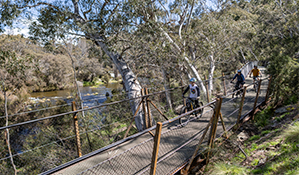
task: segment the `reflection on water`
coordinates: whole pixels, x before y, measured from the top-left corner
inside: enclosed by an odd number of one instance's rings
[[[79,86],[82,97],[83,102],[84,100],[84,106],[90,106],[95,105],[94,102],[102,103],[107,100],[106,99],[106,94],[109,93],[109,95],[112,95],[111,91],[114,89],[121,89],[122,85],[118,83],[111,83],[106,86],[102,85],[101,85],[97,87],[93,87],[89,86],[85,87],[80,87]],[[41,102],[45,101],[45,99],[61,98],[66,100],[68,104],[70,102],[71,102],[75,95],[76,95],[76,91],[74,89],[72,90],[61,90],[57,91],[41,92],[35,92],[30,94],[32,98]],[[90,101],[94,99],[96,99],[96,101],[92,102]]]

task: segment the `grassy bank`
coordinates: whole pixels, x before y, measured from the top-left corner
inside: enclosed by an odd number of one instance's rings
[[[258,174],[299,174],[299,102],[295,105],[289,105],[284,107],[282,111],[275,111],[273,108],[269,107],[257,114],[254,121],[247,122],[226,141],[220,146],[215,148],[215,153],[209,164],[203,172],[197,173],[210,174]],[[244,152],[243,154],[241,148]]]

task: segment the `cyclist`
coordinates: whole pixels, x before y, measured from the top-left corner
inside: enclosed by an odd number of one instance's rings
[[[194,100],[196,106],[199,106],[199,104],[198,100],[200,96],[200,92],[199,87],[195,84],[196,80],[196,78],[192,78],[188,81],[190,81],[190,83],[183,93],[183,98],[185,94],[189,91],[189,99],[190,97],[193,101]]]
[[[255,83],[255,80],[259,80],[259,78],[258,78],[260,74],[262,78],[262,73],[261,72],[257,67],[257,65],[254,65],[254,69],[251,70],[249,77],[251,77],[251,74],[253,74],[253,83]]]
[[[236,75],[235,73],[235,75],[231,81],[232,84],[235,78],[237,78],[237,82],[235,87],[239,87],[239,85],[241,89],[245,83],[245,79],[242,73],[241,74],[241,70],[239,70],[238,70]]]

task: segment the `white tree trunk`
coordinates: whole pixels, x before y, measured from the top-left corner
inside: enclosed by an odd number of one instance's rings
[[[208,79],[209,87],[209,92],[211,95],[211,91],[213,90],[213,74],[215,70],[215,62],[212,54],[210,57],[211,60],[210,61],[209,75],[208,77],[209,81]]]
[[[16,175],[17,174],[17,170],[15,165],[14,162],[11,149],[10,140],[10,136],[9,129],[6,129],[6,141],[8,149],[11,162],[14,170],[14,174]],[[7,91],[6,93],[5,88],[3,88],[3,90],[5,101],[5,109],[6,125],[4,126],[8,126],[8,112],[7,108],[8,110],[7,103],[8,105],[7,100]]]
[[[165,90],[170,89],[170,87],[169,87],[167,79],[165,70],[162,68],[162,72],[164,81],[164,86]],[[165,92],[166,96],[167,103],[169,107],[169,109],[173,110],[171,109],[173,109],[172,106],[171,100],[171,96],[169,91],[167,91]]]
[[[185,56],[184,58],[184,62],[185,62],[187,66],[190,70],[193,75],[199,82],[199,84],[204,94],[205,92],[206,94],[206,89],[196,69],[191,63],[189,59]],[[170,42],[172,43],[178,52],[181,52],[181,49],[179,47],[171,38],[161,27],[160,29],[162,32],[166,37],[169,41]]]
[[[100,41],[96,41],[96,44],[101,47],[106,54],[110,57],[114,63],[114,64],[118,70],[122,77],[123,81],[125,87],[128,92],[128,95],[129,99],[137,97],[141,95],[141,87],[135,75],[122,57],[117,53],[113,53],[109,51],[105,43],[104,43]],[[136,126],[139,131],[142,131],[145,127],[145,125],[144,116],[142,112],[142,108],[140,108],[140,110],[137,114],[135,118],[135,120]],[[133,114],[134,114],[137,109],[140,99],[133,99],[135,100],[131,100],[131,107]]]

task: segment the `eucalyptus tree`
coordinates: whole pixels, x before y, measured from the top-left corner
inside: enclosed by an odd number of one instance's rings
[[[130,7],[133,3],[119,0],[108,1],[102,0],[97,1],[87,0],[69,0],[65,1],[55,0],[48,1],[38,0],[25,0],[9,1],[9,0],[5,2],[1,1],[2,8],[1,11],[2,14],[1,21],[6,21],[5,25],[12,21],[7,12],[17,16],[21,14],[30,16],[31,18],[30,12],[38,12],[38,17],[32,24],[30,28],[30,34],[34,36],[34,38],[41,39],[45,41],[51,39],[66,37],[68,35],[74,35],[84,37],[93,40],[95,44],[99,46],[109,57],[117,68],[121,75],[126,89],[128,93],[129,98],[134,98],[139,96],[141,87],[135,75],[127,64],[127,61],[121,53],[125,52],[126,48],[115,48],[114,45],[120,31],[125,30],[133,31],[135,27],[130,25],[133,21],[138,19],[130,13]],[[143,130],[143,117],[140,111],[135,119],[138,130]],[[131,107],[134,113],[140,100],[137,99],[133,99]]]
[[[298,55],[299,47],[298,43],[299,37],[299,30],[298,21],[299,17],[298,6],[298,1],[289,1],[285,0],[277,1],[255,1],[239,4],[239,6],[243,6],[244,10],[248,11],[257,16],[255,23],[256,32],[255,41],[253,44],[256,53],[260,60],[264,60],[268,63],[267,66],[268,73],[273,76],[272,83],[272,91],[274,103],[279,103],[289,101],[293,101],[299,98],[298,89],[299,75],[298,77],[299,64]]]
[[[131,48],[125,53],[128,57],[132,57],[133,62],[129,63],[134,65],[134,70],[138,75],[138,77],[146,77],[149,81],[145,83],[152,88],[156,90],[168,90],[165,92],[167,105],[171,110],[172,108],[171,95],[169,91],[170,87],[170,76],[175,83],[179,82],[180,72],[173,70],[177,68],[178,62],[177,56],[171,52],[171,43],[163,41],[165,40],[163,33],[158,32],[152,33],[148,28],[148,24],[146,22],[144,25],[140,25],[138,30],[132,35],[124,35],[124,37],[131,37],[125,40],[130,41],[134,41],[134,44],[131,42],[130,46]]]
[[[193,62],[192,61],[188,56],[186,48],[186,42],[188,42],[188,37],[193,37],[188,34],[189,25],[196,9],[200,9],[203,4],[205,4],[197,0],[176,0],[169,4],[169,11],[166,10],[167,14],[167,16],[163,18],[169,20],[166,22],[174,26],[167,28],[169,29],[168,33],[166,30],[161,29],[162,32],[170,43],[172,43],[175,52],[180,54],[183,62],[188,69],[191,74],[199,80],[199,84],[201,88],[204,93],[206,92],[206,89]],[[169,33],[173,34],[170,37]],[[160,6],[163,6],[162,2]],[[190,55],[192,59],[192,55]]]
[[[135,4],[134,11],[139,14],[139,19],[144,23],[148,25],[148,31],[155,31],[150,33],[154,35],[159,35],[161,41],[168,43],[172,45],[172,49],[170,51],[178,57],[184,65],[188,67],[188,71],[195,77],[198,79],[202,90],[205,92],[205,87],[202,82],[198,72],[190,60],[187,56],[184,51],[184,42],[180,39],[179,35],[182,36],[181,32],[182,26],[186,26],[186,21],[190,21],[193,10],[193,6],[198,2],[197,0],[193,1],[182,1],[178,6],[184,4],[185,9],[182,15],[182,17],[185,19],[187,16],[189,20],[181,20],[179,21],[170,17],[176,15],[181,12],[171,11],[168,5],[167,1],[154,1],[146,0],[141,3]],[[180,27],[177,30],[178,21],[179,23]],[[190,14],[189,16],[186,15]]]
[[[246,42],[250,44],[250,40],[245,37],[255,32],[255,30],[253,27],[253,15],[236,7],[228,7],[230,8],[223,9],[219,12],[215,12],[205,13],[201,15],[201,17],[194,20],[193,28],[191,32],[193,37],[189,38],[188,47],[197,49],[190,50],[192,56],[193,55],[203,62],[209,63],[208,72],[209,91],[213,90],[213,80],[214,74],[216,67],[221,68],[220,66],[225,64],[228,66],[237,61],[239,62],[239,52],[243,55],[243,59],[246,59],[243,53],[243,50],[246,49],[246,53],[249,53]]]

